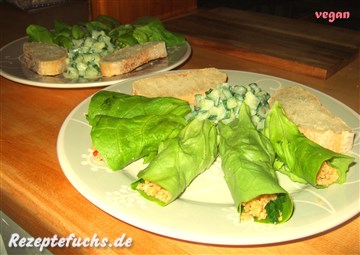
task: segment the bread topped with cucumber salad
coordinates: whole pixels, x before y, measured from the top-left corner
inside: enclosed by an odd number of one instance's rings
[[[141,17],[130,24],[121,24],[115,19],[109,16],[105,16],[101,15],[94,20],[85,23],[70,25],[57,21],[54,22],[55,31],[53,31],[41,26],[32,24],[27,27],[26,31],[29,37],[29,41],[51,45],[51,47],[58,46],[63,52],[67,53],[65,58],[57,55],[52,57],[55,62],[61,62],[57,72],[43,72],[38,68],[34,68],[34,63],[38,66],[42,66],[50,68],[52,64],[43,60],[44,56],[40,59],[38,56],[45,55],[43,51],[34,44],[30,44],[26,46],[26,61],[24,61],[25,66],[41,75],[56,75],[61,74],[65,77],[72,80],[94,80],[104,76],[106,77],[124,74],[130,72],[148,62],[161,58],[167,57],[167,53],[168,47],[184,44],[186,41],[184,36],[170,32],[165,28],[160,20],[152,17]]]

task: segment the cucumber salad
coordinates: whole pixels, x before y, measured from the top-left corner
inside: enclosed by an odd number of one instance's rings
[[[268,101],[270,94],[259,87],[256,83],[252,83],[244,85],[231,85],[227,83],[223,83],[212,89],[209,89],[204,95],[200,94],[195,95],[195,103],[191,112],[186,117],[188,120],[196,118],[196,119],[203,120],[208,119],[216,123],[221,121],[225,124],[232,122],[236,118],[238,118],[241,105],[244,101],[249,107],[252,120],[257,129],[260,130],[264,128],[265,119],[269,111],[270,107]]]
[[[184,36],[179,34],[168,31],[164,26],[161,21],[153,17],[141,17],[130,24],[122,24],[114,18],[106,15],[100,15],[95,20],[78,24],[70,25],[60,21],[54,21],[54,29],[50,30],[40,25],[32,24],[26,28],[26,32],[29,37],[29,41],[56,44],[67,49],[68,53],[67,63],[68,67],[63,76],[70,79],[87,80],[96,79],[101,77],[100,67],[99,62],[101,57],[111,53],[115,50],[134,45],[154,41],[164,41],[167,47],[184,44],[186,40]]]
[[[101,75],[99,62],[100,62],[101,57],[107,55],[115,50],[115,46],[111,42],[111,38],[106,35],[104,31],[99,31],[93,30],[90,37],[79,39],[72,39],[72,47],[68,51],[67,63],[68,67],[64,74],[63,72],[64,77],[71,79],[85,78],[86,79],[96,79]]]

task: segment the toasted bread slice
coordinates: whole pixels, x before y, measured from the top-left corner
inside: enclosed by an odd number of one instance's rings
[[[67,50],[64,48],[54,44],[45,43],[37,42],[27,42],[23,44],[24,63],[26,67],[32,70],[41,75],[57,75],[62,73],[66,70],[67,66],[66,60],[67,56]]]
[[[279,101],[288,117],[296,124],[301,132],[308,138],[324,147],[336,152],[344,153],[350,151],[353,145],[354,135],[353,130],[341,119],[330,112],[327,108],[323,106],[318,98],[307,90],[301,87],[295,86],[297,87],[289,87],[277,90],[271,97],[269,101],[271,106],[275,101]]]
[[[165,42],[146,42],[148,43],[133,45],[135,46],[129,46],[122,49],[117,50],[101,58],[100,63],[99,62],[102,76],[111,76],[123,74],[127,73],[148,62],[159,58],[163,58],[167,56],[167,52]]]
[[[195,69],[176,73],[162,74],[153,76],[135,81],[133,84],[132,91],[133,95],[140,95],[150,97],[175,97],[193,103],[196,94],[201,94],[211,88],[215,87],[219,84],[226,82],[227,78],[227,74],[215,68],[206,68],[202,69]]]

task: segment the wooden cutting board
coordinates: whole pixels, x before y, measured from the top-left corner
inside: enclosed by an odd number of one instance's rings
[[[215,9],[199,11],[193,14],[164,22],[167,29],[184,34],[190,43],[244,59],[269,65],[286,70],[319,78],[326,79],[346,65],[358,55],[360,36],[358,31],[340,28],[329,25],[324,25],[269,15],[226,8],[219,8]]]

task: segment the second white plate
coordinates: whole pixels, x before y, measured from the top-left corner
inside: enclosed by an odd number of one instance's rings
[[[53,76],[41,76],[26,68],[23,63],[23,53],[22,46],[28,39],[27,35],[6,45],[0,49],[0,75],[1,75],[10,80],[27,85],[52,88],[75,88],[98,87],[102,87],[117,83],[124,80],[149,74],[171,70],[185,62],[191,56],[191,47],[189,43],[186,43],[182,45],[170,47],[167,48],[168,54],[166,58],[155,60],[143,65],[131,72],[126,74],[109,77],[102,77],[96,80],[71,80],[66,78],[61,75]]]

